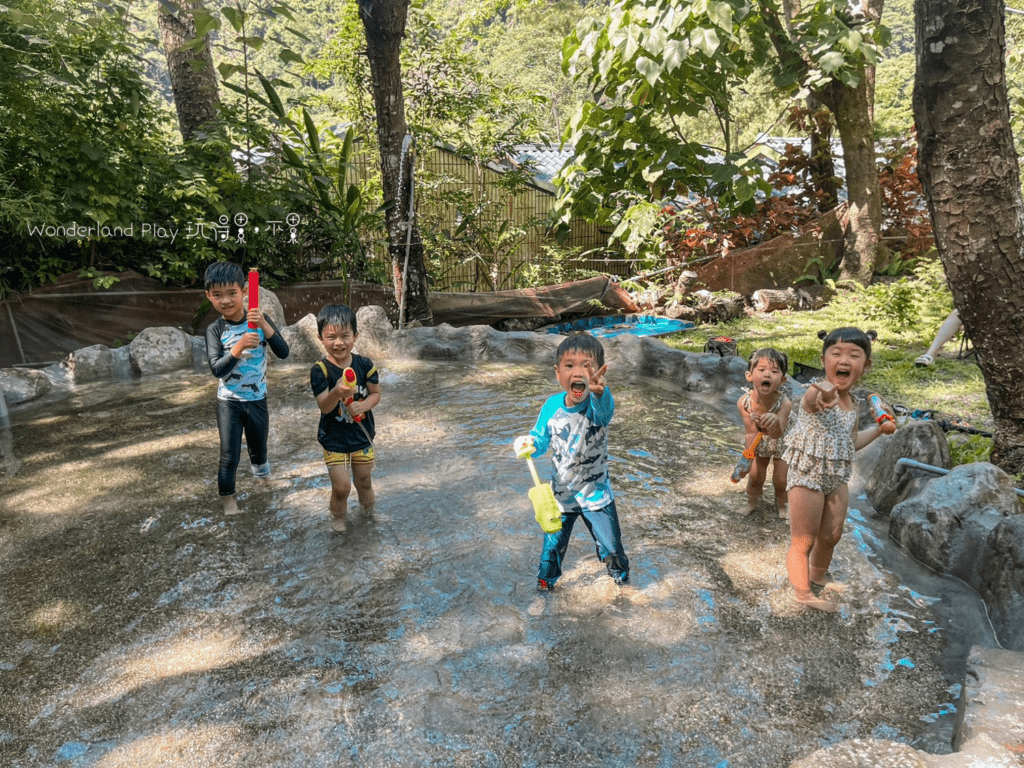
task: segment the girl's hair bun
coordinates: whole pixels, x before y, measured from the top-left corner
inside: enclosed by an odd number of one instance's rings
[[[869,330],[865,332],[867,333],[866,334],[871,341],[875,341],[877,338],[877,332],[874,330]]]
[[[817,335],[819,339],[823,340],[828,336],[829,332],[825,330],[820,330]]]

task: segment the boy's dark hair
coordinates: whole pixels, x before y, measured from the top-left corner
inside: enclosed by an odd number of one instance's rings
[[[324,328],[329,326],[341,328],[349,327],[354,335],[357,333],[357,319],[356,314],[351,308],[346,305],[340,304],[330,304],[324,306],[318,314],[317,319],[318,336],[322,336]]]
[[[577,333],[569,336],[561,342],[556,351],[556,366],[564,355],[571,352],[579,352],[590,354],[595,360],[598,367],[604,366],[604,349],[600,341],[592,335],[585,333]]]
[[[824,330],[819,331],[818,336],[823,342],[822,355],[833,345],[842,342],[855,344],[864,350],[869,361],[872,357],[871,344],[877,337],[877,333],[873,330],[864,331],[855,327],[842,327],[834,330],[830,333]]]
[[[246,275],[240,266],[231,262],[216,262],[209,265],[204,276],[204,286],[206,291],[214,287],[232,285],[238,285],[244,289],[246,285]]]
[[[784,376],[788,373],[788,357],[785,353],[770,347],[756,349],[750,356],[748,367],[748,372],[753,370],[757,363],[762,359],[766,359],[770,362],[778,366]]]

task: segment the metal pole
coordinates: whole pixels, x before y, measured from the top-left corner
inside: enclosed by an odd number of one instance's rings
[[[901,458],[896,463],[897,467],[903,467],[921,470],[935,474],[944,476],[949,474],[950,470],[935,466],[926,464],[909,458]],[[1019,496],[1024,497],[1024,490],[1015,488],[1014,491]]]

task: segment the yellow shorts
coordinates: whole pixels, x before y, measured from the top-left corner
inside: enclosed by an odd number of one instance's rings
[[[341,453],[324,451],[324,458],[325,462],[328,467],[339,466],[349,466],[353,464],[368,464],[373,462],[375,458],[374,448],[371,446],[361,450],[351,453]]]

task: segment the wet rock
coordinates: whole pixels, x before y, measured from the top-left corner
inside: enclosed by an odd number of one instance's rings
[[[259,289],[259,306],[266,316],[271,318],[279,329],[285,327],[286,323],[285,315],[282,304],[274,292],[266,288],[261,285]]]
[[[208,362],[205,337],[200,337],[192,336],[191,341],[192,365],[193,370],[197,372],[208,372],[210,371]],[[274,355],[270,355],[270,359],[274,359]]]
[[[289,346],[288,362],[313,364],[326,353],[318,337],[316,319],[314,315],[309,313],[295,323],[280,330],[282,336]]]
[[[145,328],[133,339],[128,348],[133,375],[146,375],[162,373],[191,368],[192,364],[192,347],[189,335],[174,327]]]
[[[998,743],[983,732],[964,745],[962,750],[953,754],[937,755],[914,749],[902,743],[875,739],[853,739],[819,750],[804,758],[791,764],[790,768],[1016,768],[1020,765],[1012,752]]]
[[[113,358],[110,348],[101,344],[97,344],[76,350],[67,357],[67,366],[75,383],[79,384],[94,381],[107,381],[113,378],[114,372]]]
[[[627,334],[605,341],[606,357],[610,364],[647,376],[674,382],[690,392],[728,391],[745,383],[746,362],[741,358],[733,356],[723,357],[716,355],[687,352],[670,347],[658,338],[642,338]]]
[[[791,768],[821,768],[825,766],[832,768],[927,768],[928,764],[925,760],[925,754],[902,743],[875,739],[852,739],[817,751],[806,757],[791,764]]]
[[[864,472],[866,479],[865,490],[872,505],[877,512],[883,515],[889,514],[895,506],[906,499],[917,495],[937,475],[921,470],[913,470],[896,464],[900,458],[909,458],[922,463],[947,469],[952,466],[949,445],[944,433],[935,422],[928,420],[912,420],[898,428],[894,435],[881,437],[874,442],[882,444],[882,448],[870,472]],[[870,424],[875,420],[868,415]]]
[[[916,558],[940,573],[955,576],[976,589],[980,586],[981,555],[991,532],[999,523],[1016,513],[1018,504],[1009,475],[988,462],[956,466],[949,474],[929,481],[920,494],[897,505],[891,511],[889,534]]]
[[[374,305],[361,307],[356,314],[357,318],[358,338],[356,346],[357,352],[376,361],[387,356],[390,337],[394,330],[383,307]]]
[[[470,327],[456,328],[446,324],[433,327],[407,328],[393,333],[390,342],[391,355],[401,358],[424,360],[469,360],[472,349]]]
[[[961,741],[972,743],[980,737],[987,737],[994,745],[1001,745],[1003,753],[1024,754],[1024,666],[1021,654],[1006,650],[973,646],[967,659],[965,684],[962,689],[960,707],[963,717],[954,748],[958,748]],[[1016,763],[995,762],[991,765],[1020,765]]]
[[[1006,648],[1024,652],[1024,516],[1018,514],[997,524],[989,535],[981,560],[979,593],[989,609],[991,621],[1001,642]],[[1019,701],[1024,705],[1024,682],[1021,683]],[[1024,735],[1024,726],[1018,732]],[[1018,661],[1018,670],[1022,665]]]
[[[34,400],[49,392],[52,386],[50,379],[43,372],[33,369],[9,368],[0,370],[0,390],[8,405],[13,405]]]
[[[485,325],[456,328],[446,324],[434,327],[410,328],[392,333],[389,344],[389,355],[401,358],[425,360],[494,361],[553,363],[555,350],[564,337],[554,334],[540,334],[526,331],[504,333]]]

